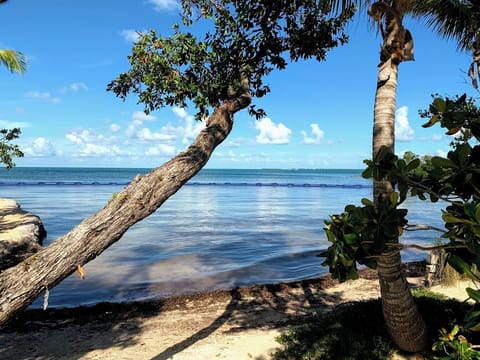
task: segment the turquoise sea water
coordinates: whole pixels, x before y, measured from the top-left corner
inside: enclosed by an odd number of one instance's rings
[[[360,176],[360,170],[229,170],[205,169],[194,178],[150,217],[132,227],[120,240],[96,259],[85,266],[87,277],[83,281],[73,274],[50,292],[49,304],[53,307],[72,306],[107,301],[138,300],[215,289],[226,289],[244,285],[282,282],[310,278],[326,273],[327,269],[321,266],[322,259],[314,255],[328,246],[323,229],[323,221],[331,214],[341,212],[347,203],[359,204],[361,197],[370,197],[371,183]],[[16,168],[11,171],[0,170],[0,197],[16,199],[23,208],[40,216],[48,233],[45,245],[68,232],[84,219],[102,208],[114,193],[122,189],[136,174],[148,172],[148,169],[28,168]],[[425,223],[440,226],[439,215],[440,206],[409,199],[410,223]],[[405,235],[401,241],[430,243],[436,239],[436,234],[422,232]],[[409,251],[402,254],[407,261],[424,258],[424,253]],[[42,306],[40,300],[32,306]]]

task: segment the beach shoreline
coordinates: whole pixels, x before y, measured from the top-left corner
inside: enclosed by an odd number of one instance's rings
[[[288,326],[296,323],[306,316],[320,313],[346,302],[379,298],[378,279],[374,270],[362,269],[358,280],[339,283],[328,275],[313,279],[280,284],[250,286],[229,290],[199,293],[152,301],[125,303],[101,303],[91,307],[79,307],[67,309],[29,310],[20,315],[7,327],[0,332],[0,358],[7,359],[269,359],[272,352],[279,345],[275,340]],[[411,281],[421,283],[424,277],[425,262],[407,263],[406,274]]]

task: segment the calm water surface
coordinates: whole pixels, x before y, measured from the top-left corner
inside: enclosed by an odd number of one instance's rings
[[[151,216],[131,228],[122,238],[99,257],[85,266],[87,277],[82,281],[74,274],[50,292],[49,306],[72,306],[107,301],[137,300],[214,289],[226,289],[242,285],[272,283],[311,278],[327,272],[321,265],[322,259],[314,256],[328,245],[323,229],[323,222],[329,214],[340,213],[347,203],[359,204],[361,197],[370,197],[371,189],[370,182],[360,178],[360,170],[203,170]],[[102,208],[115,192],[120,191],[137,173],[145,173],[149,169],[16,168],[11,172],[0,171],[0,196],[17,200],[23,208],[40,216],[48,233],[46,245],[69,231],[86,218]],[[408,202],[410,223],[425,223],[441,225],[438,214],[440,208],[411,198]],[[422,232],[405,235],[402,241],[406,243],[414,241],[428,243],[435,240],[436,233]],[[402,254],[406,260],[423,259],[424,253],[409,251]],[[41,299],[32,306],[41,307]]]

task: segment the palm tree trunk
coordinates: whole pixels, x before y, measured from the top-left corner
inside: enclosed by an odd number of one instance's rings
[[[384,318],[391,337],[395,344],[402,350],[410,352],[420,351],[426,348],[427,341],[426,326],[417,308],[402,269],[402,261],[398,250],[384,252],[378,259],[377,264]],[[398,64],[389,59],[380,66],[377,83],[374,112],[373,141],[373,154],[377,153],[382,146],[386,146],[394,153],[394,128],[398,71]],[[374,201],[380,201],[388,197],[392,190],[392,185],[387,179],[379,181],[374,181]]]
[[[4,324],[18,312],[25,308],[44,292],[48,294],[49,290],[82,266],[99,255],[110,246],[121,238],[130,227],[154,212],[171,196],[175,193],[206,164],[214,150],[229,134],[233,125],[233,115],[250,104],[251,96],[247,93],[233,99],[228,100],[217,107],[209,119],[206,127],[186,150],[148,174],[136,178],[97,213],[85,220],[70,232],[56,240],[50,245],[19,264],[0,273],[0,325]],[[191,218],[195,216],[192,211]]]

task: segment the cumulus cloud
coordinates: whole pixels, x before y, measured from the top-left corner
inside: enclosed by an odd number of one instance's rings
[[[183,138],[182,141],[183,144],[189,144],[193,139],[197,137],[199,133],[206,125],[202,122],[196,121],[192,115],[189,115],[185,109],[177,107],[174,107],[172,110],[178,118],[180,122],[180,126],[177,130]]]
[[[81,90],[87,91],[88,89],[87,85],[85,83],[81,82],[75,82],[71,84],[70,83],[69,90],[70,90],[74,92],[77,92]]]
[[[395,125],[395,136],[396,140],[401,141],[410,141],[414,139],[414,131],[411,127],[409,123],[408,116],[408,106],[403,106],[397,110],[396,114]]]
[[[0,120],[0,128],[10,129],[15,128],[19,128],[21,129],[26,128],[31,126],[30,123],[24,122],[15,122],[4,120]]]
[[[163,144],[159,144],[157,145],[149,148],[145,153],[145,155],[149,156],[153,156],[170,155],[168,156],[174,155],[176,150],[175,146]]]
[[[303,137],[303,143],[306,144],[320,144],[324,138],[324,131],[320,129],[319,125],[315,123],[311,124],[310,123],[311,130],[311,134],[312,136],[305,131],[301,131],[301,133]]]
[[[132,120],[129,124],[126,130],[126,133],[129,138],[132,139],[148,142],[155,141],[174,141],[176,137],[175,135],[170,133],[163,128],[159,132],[155,132],[144,126],[146,122],[156,122],[156,117],[152,115],[146,115],[143,111],[138,111],[133,113]]]
[[[256,138],[257,142],[261,144],[286,144],[290,142],[290,138],[292,131],[288,128],[282,123],[275,124],[270,118],[265,118],[261,120],[255,122],[255,128],[260,132]]]
[[[27,157],[41,157],[54,156],[58,154],[56,150],[49,140],[43,137],[38,137],[28,146],[21,149]]]
[[[165,134],[161,132],[152,132],[150,129],[146,128],[141,128],[143,129],[139,129],[136,133],[136,137],[141,140],[148,141],[169,141],[174,140],[174,136],[169,134]]]
[[[160,12],[164,10],[173,10],[180,7],[179,3],[175,0],[147,0],[147,3],[151,4],[154,6],[154,10],[158,12]]]
[[[117,156],[122,154],[124,152],[116,145],[110,146],[103,144],[86,143],[75,156],[88,157],[111,156]]]
[[[51,103],[60,103],[60,98],[56,97],[54,97],[51,93],[47,92],[31,91],[25,94],[26,97],[43,101]]]
[[[141,32],[137,30],[129,29],[125,29],[121,31],[120,34],[126,41],[131,42],[136,42],[138,41],[140,37],[142,32]]]
[[[115,124],[111,124],[109,128],[110,128],[111,131],[115,133],[119,132],[121,128],[120,125],[113,123]]]
[[[134,121],[148,122],[153,122],[157,120],[158,119],[154,116],[150,114],[145,114],[145,112],[141,111],[137,111],[133,113],[132,117]]]
[[[79,145],[88,143],[93,142],[100,141],[104,139],[103,135],[97,135],[93,129],[76,129],[71,132],[66,134],[65,137],[72,142]]]

